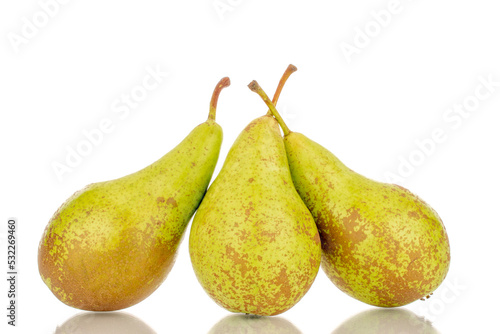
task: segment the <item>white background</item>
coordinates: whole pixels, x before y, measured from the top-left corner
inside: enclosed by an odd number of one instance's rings
[[[300,68],[288,81],[278,106],[292,130],[300,131],[332,151],[351,168],[371,178],[384,181],[388,172],[405,174],[399,181],[438,210],[450,237],[452,263],[447,279],[429,300],[416,302],[392,312],[384,312],[348,297],[332,285],[321,270],[311,289],[295,307],[276,318],[246,323],[240,319],[224,319],[235,326],[271,326],[258,333],[348,333],[390,333],[420,333],[432,326],[439,333],[480,332],[497,327],[498,307],[499,201],[500,85],[499,5],[493,0],[457,1],[401,0],[382,28],[373,15],[392,6],[390,1],[305,1],[221,0],[230,8],[220,16],[212,0],[196,1],[83,1],[73,0],[61,5],[45,23],[39,1],[31,0],[0,3],[0,97],[1,123],[0,197],[1,243],[0,326],[2,333],[55,333],[95,333],[111,332],[106,326],[124,326],[137,334],[140,323],[158,333],[206,333],[230,313],[216,305],[199,286],[190,264],[186,237],[180,248],[177,262],[164,284],[146,300],[111,318],[92,319],[92,315],[61,304],[43,283],[37,271],[37,246],[44,228],[54,211],[74,192],[89,183],[120,177],[150,164],[174,147],[192,128],[206,119],[211,92],[219,79],[229,75],[233,84],[220,95],[217,120],[224,130],[224,140],[216,174],[237,134],[252,120],[268,111],[261,100],[245,86],[255,78],[271,96],[282,73],[290,62]],[[18,328],[6,326],[6,220],[13,216],[19,219],[18,238],[19,249]],[[60,181],[52,168],[54,162],[65,163],[68,147],[75,149],[85,138],[83,132],[97,128],[103,119],[111,119],[114,128]],[[138,90],[149,68],[169,73],[128,115],[113,112],[123,95]],[[470,113],[461,116],[449,108],[469,102]],[[340,46],[358,46],[356,53],[347,58]],[[428,144],[433,133],[441,131],[441,143]],[[481,77],[497,83],[488,90],[481,83]],[[417,142],[427,142],[427,155],[418,150]],[[26,21],[42,26],[29,34]],[[401,159],[414,161],[403,170]],[[358,32],[370,28],[368,40]],[[138,320],[131,326],[129,315]],[[81,312],[84,316],[69,320]]]

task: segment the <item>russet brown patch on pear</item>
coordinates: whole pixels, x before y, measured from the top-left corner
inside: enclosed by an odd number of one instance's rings
[[[169,197],[166,202],[167,205],[171,205],[173,208],[177,208],[178,206],[177,202],[176,201],[173,197]]]

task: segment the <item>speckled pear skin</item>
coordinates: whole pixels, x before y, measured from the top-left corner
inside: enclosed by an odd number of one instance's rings
[[[190,256],[195,273],[202,286],[215,302],[232,312],[262,315],[275,315],[286,311],[296,304],[308,290],[316,277],[320,265],[321,251],[319,235],[312,216],[296,192],[291,178],[282,137],[272,116],[263,116],[252,121],[237,138],[229,152],[221,171],[209,189],[193,219],[189,243]]]
[[[163,282],[173,265],[177,249],[190,219],[199,205],[207,188],[217,161],[222,140],[222,129],[215,121],[210,120],[198,126],[176,147],[153,164],[137,172],[115,180],[91,184],[71,196],[56,212],[46,228],[39,245],[38,262],[41,276],[54,295],[67,305],[80,309],[95,311],[110,311],[126,308],[141,301],[152,293]]]
[[[430,294],[440,285],[448,272],[450,261],[450,246],[445,228],[437,213],[426,203],[406,189],[397,185],[376,182],[350,170],[328,150],[299,133],[290,132],[284,140],[291,172],[296,189],[314,217],[322,240],[322,267],[333,283],[341,290],[353,297],[368,304],[384,307],[393,307],[405,305]]]

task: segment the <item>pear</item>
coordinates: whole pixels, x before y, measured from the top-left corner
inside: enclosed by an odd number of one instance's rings
[[[405,188],[397,185],[378,182],[367,178],[351,170],[329,151],[300,133],[290,131],[272,103],[255,81],[248,86],[262,97],[282,127],[288,160],[294,185],[315,219],[322,240],[322,267],[332,282],[341,290],[353,297],[368,304],[384,307],[392,307],[401,306],[430,295],[443,281],[448,271],[450,262],[450,249],[448,237],[444,226],[439,216],[428,204]]]
[[[222,129],[215,121],[215,114],[218,97],[222,89],[231,83],[227,76],[218,83],[212,97],[208,120],[195,128],[178,146],[149,166],[132,174],[114,180],[90,184],[70,197],[55,213],[47,225],[39,244],[38,259],[40,275],[53,294],[65,304],[79,309],[97,311],[110,311],[126,308],[143,300],[159,287],[173,266],[176,252],[188,223],[203,198],[217,162],[222,140]]]
[[[189,248],[193,269],[202,287],[217,304],[232,312],[266,316],[279,314],[291,308],[301,299],[311,286],[319,269],[321,257],[320,238],[313,218],[295,190],[288,166],[284,144],[275,118],[268,114],[254,120],[240,133],[228,153],[222,169],[208,190],[192,222],[189,241]]]

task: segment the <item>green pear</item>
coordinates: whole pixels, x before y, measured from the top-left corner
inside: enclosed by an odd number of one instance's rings
[[[249,87],[262,97],[282,127],[289,166],[295,187],[315,219],[322,241],[322,267],[330,279],[338,288],[356,299],[375,306],[388,307],[401,306],[425,297],[432,293],[443,281],[448,271],[450,262],[450,249],[447,234],[443,224],[437,213],[421,199],[406,189],[397,185],[378,182],[367,178],[351,170],[325,148],[299,133],[290,131],[272,103],[257,83],[253,82]]]
[[[174,263],[176,252],[188,223],[204,196],[217,162],[222,140],[222,129],[215,121],[216,104],[221,90],[230,84],[229,78],[223,78],[216,87],[211,102],[208,120],[195,128],[178,146],[149,166],[137,172],[114,180],[90,184],[70,197],[55,213],[49,222],[40,241],[38,255],[39,270],[43,280],[56,297],[66,304],[76,308],[95,311],[108,311],[122,309],[138,303],[155,291],[165,279]]]
[[[274,315],[282,313],[296,304],[309,289],[318,272],[321,258],[320,239],[313,218],[295,190],[288,166],[284,144],[274,116],[266,115],[252,121],[240,134],[229,151],[221,171],[208,190],[193,220],[189,242],[189,248],[193,269],[200,283],[207,293],[216,303],[232,312],[260,315]]]

